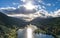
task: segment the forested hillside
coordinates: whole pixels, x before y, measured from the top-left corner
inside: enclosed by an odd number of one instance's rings
[[[24,28],[27,24],[31,24],[36,26],[40,29],[36,30],[38,33],[39,31],[37,30],[42,29],[40,31],[42,30],[45,31],[46,34],[50,34],[57,38],[58,35],[60,35],[60,17],[52,18],[39,18],[39,17],[29,22],[24,21],[24,20],[12,17],[8,17],[8,16],[0,12],[0,38],[17,38],[17,33],[16,33],[19,28]]]
[[[43,18],[45,19],[41,18],[39,18],[39,17],[31,21],[31,24],[35,25],[46,32],[48,34],[50,34],[54,36],[60,35],[60,17],[52,18]]]
[[[9,17],[6,15],[0,12],[0,38],[17,38],[16,35],[17,37],[16,33],[18,28],[21,28],[25,26],[27,22],[24,21],[24,20],[11,17]]]

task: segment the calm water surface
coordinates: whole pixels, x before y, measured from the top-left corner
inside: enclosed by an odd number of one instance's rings
[[[34,38],[55,38],[52,35],[46,35],[46,34],[39,33],[39,34],[34,34]],[[18,30],[18,38],[26,38],[24,36],[27,35],[25,34],[25,31],[23,31],[23,29],[22,30]],[[25,35],[24,35],[25,34]]]

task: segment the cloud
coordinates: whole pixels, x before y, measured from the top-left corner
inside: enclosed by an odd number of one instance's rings
[[[0,10],[15,10],[17,8],[13,7],[4,7],[0,8]]]
[[[35,13],[37,11],[35,9],[29,10],[28,10],[23,6],[21,7],[19,7],[17,11],[18,12],[19,10],[20,13],[25,14]]]
[[[45,6],[52,6],[52,4],[51,3],[47,3],[43,2],[41,4]],[[54,5],[55,4],[53,4],[53,5]]]
[[[29,1],[21,5],[18,5],[18,8],[11,7],[1,8],[3,12],[7,13],[8,11],[8,14],[25,14],[34,13],[38,11],[43,8],[46,8],[44,6],[33,4],[33,2],[38,1],[36,0],[20,0],[24,2],[27,1]],[[13,1],[13,5],[19,4],[14,2]],[[40,2],[42,0],[38,0]],[[28,9],[27,10],[27,8],[28,8]],[[30,9],[32,10],[29,10]],[[6,11],[5,12],[5,10],[6,10]]]
[[[3,12],[7,14],[26,14],[35,13],[37,11],[35,9],[31,10],[26,10],[24,6],[21,6],[21,7],[14,9],[2,9]]]
[[[46,9],[46,7],[44,6],[41,7],[44,9]]]
[[[42,9],[34,13],[26,14],[14,14],[10,15],[12,14],[7,14],[7,15],[12,17],[21,18],[27,21],[30,21],[38,17],[42,18],[46,18],[48,16],[48,12],[45,10]]]
[[[12,14],[7,14],[7,15],[12,17],[21,18],[27,21],[30,21],[38,17],[43,18],[51,18],[56,17],[60,17],[60,9],[53,12],[48,13],[46,10],[42,9],[34,13],[26,14],[14,14],[10,15]]]
[[[42,0],[22,0],[20,1],[27,2],[23,4],[18,6],[18,8],[23,7],[26,9],[27,9],[27,11],[30,9],[36,10],[37,11],[43,8],[44,9],[46,9],[45,6],[41,6],[40,4],[36,4],[35,5],[36,1],[42,3]],[[32,13],[32,12],[31,11],[31,13]]]
[[[0,10],[0,12],[6,13],[4,14],[11,13],[8,11],[12,11],[17,9],[14,7],[1,7]]]
[[[26,14],[14,14],[10,15],[12,14],[7,14],[7,15],[12,17],[21,18],[27,21],[30,21],[38,17],[44,18],[43,17],[45,18],[46,16],[47,18],[48,12],[42,9],[34,13]]]
[[[44,2],[42,0],[38,0],[39,4],[40,3]]]
[[[40,0],[19,0],[23,2],[23,3],[32,2],[34,4],[38,3],[42,3],[44,1]]]
[[[29,13],[35,13],[37,11],[38,5],[35,5],[32,3],[32,0],[20,0],[24,2],[24,1],[29,1],[29,2],[26,2],[26,4],[18,5],[18,8],[14,8],[14,7],[6,7],[6,8],[1,8],[3,11],[5,11],[6,14],[8,12],[8,14],[19,14],[20,13],[20,14],[29,14]],[[15,3],[13,2],[13,5],[19,4],[18,3]],[[13,9],[13,10],[12,10]],[[30,9],[31,9],[31,10]],[[6,10],[6,11],[5,10]]]
[[[57,10],[53,12],[48,13],[46,10],[43,10],[42,14],[43,14],[47,17],[60,17],[60,9]],[[41,11],[40,12],[41,14]]]
[[[43,2],[42,4],[46,6],[52,6],[52,4],[48,3],[47,4]]]
[[[22,2],[26,2],[28,0],[21,0]]]
[[[60,17],[60,9],[56,10],[57,11],[51,12],[49,14],[49,12],[43,9],[41,10],[39,10],[36,14],[40,15],[42,17],[46,17],[44,18],[51,17]],[[38,17],[39,17],[39,16],[38,15]]]
[[[49,14],[46,10],[42,9],[38,11],[34,14],[38,15],[38,17],[46,18],[50,15]]]
[[[37,8],[37,5],[32,4],[32,2],[30,1],[25,4],[21,5],[19,5],[18,8],[23,7],[25,7],[27,11],[28,10],[32,10]]]
[[[23,18],[23,19],[27,19],[28,18],[28,20],[33,19],[38,17],[47,18],[47,17],[59,17],[60,16],[60,9],[53,12],[50,12],[50,13],[47,11],[45,9],[47,8],[45,6],[51,6],[52,4],[48,3],[48,4],[44,3],[42,0],[38,0],[38,1],[36,0],[34,1],[34,0],[20,0],[24,2],[26,2],[26,3],[23,4],[18,6],[18,8],[14,8],[14,7],[6,7],[6,8],[0,8],[0,9],[5,9],[6,11],[5,12],[7,13],[8,16],[17,17],[17,18]],[[27,10],[25,6],[26,5],[26,3],[28,3],[28,2],[32,2],[29,4],[35,8],[31,10]],[[40,4],[35,4],[36,3],[36,1],[43,4],[43,5],[40,5]],[[19,4],[18,3],[13,3],[13,5]],[[12,11],[11,9],[13,9]],[[27,2],[27,1],[29,1]],[[43,5],[45,5],[43,6]],[[34,2],[35,2],[35,3]],[[11,11],[10,11],[11,10]],[[8,12],[8,13],[7,13]]]
[[[48,2],[47,6],[51,6],[50,2],[49,4]]]
[[[13,5],[18,5],[20,3],[17,3],[13,2]]]
[[[55,11],[54,10],[53,17],[60,17],[60,9],[59,9]]]
[[[37,17],[38,17],[38,15],[32,14],[15,14],[13,15],[7,15],[9,16],[19,18],[21,18],[27,21],[30,21]]]

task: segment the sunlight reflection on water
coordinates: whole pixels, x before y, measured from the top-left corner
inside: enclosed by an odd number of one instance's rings
[[[48,35],[40,33],[38,34],[37,32],[35,35],[34,31],[38,29],[36,26],[29,24],[31,25],[28,25],[24,28],[23,29],[19,29],[17,32],[18,34],[18,38],[55,38],[51,35]]]
[[[55,38],[51,35],[48,35],[40,33],[41,34],[34,34],[34,38]],[[25,38],[24,36],[25,34],[26,36],[25,31],[24,29],[20,29],[16,32],[18,32],[18,38]]]

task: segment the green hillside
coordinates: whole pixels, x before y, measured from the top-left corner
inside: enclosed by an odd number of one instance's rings
[[[35,25],[40,29],[44,30],[46,33],[46,34],[50,34],[57,38],[58,35],[60,35],[60,17],[55,17],[57,18],[47,18],[45,19],[41,18],[37,18],[31,21],[32,24]]]
[[[53,37],[57,38],[58,35],[60,35],[60,17],[52,18],[39,18],[39,17],[29,22],[27,22],[21,19],[10,17],[9,17],[6,15],[0,12],[0,38],[17,38],[17,34],[16,31],[20,28],[24,28],[26,25],[31,23],[31,24],[36,26],[40,29],[38,29],[34,32],[39,32],[43,33],[44,31],[45,34],[49,34],[55,36]]]
[[[16,33],[17,29],[25,27],[27,22],[24,21],[24,20],[11,17],[9,17],[6,15],[0,12],[0,38],[18,38],[16,36],[18,35]]]

